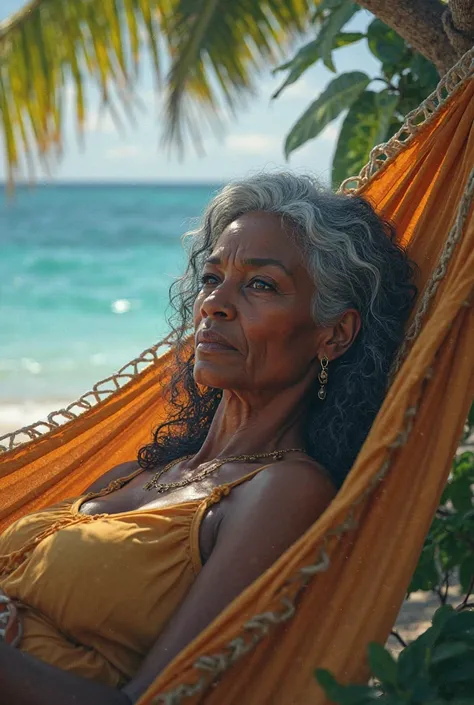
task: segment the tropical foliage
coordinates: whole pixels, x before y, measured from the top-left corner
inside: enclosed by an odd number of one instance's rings
[[[182,150],[188,136],[199,149],[201,133],[207,122],[215,129],[222,117],[237,110],[253,92],[256,75],[287,56],[290,44],[299,33],[314,32],[315,38],[278,69],[289,73],[275,97],[298,79],[308,67],[320,60],[334,72],[333,51],[350,44],[364,41],[380,62],[380,75],[374,79],[357,70],[336,77],[295,124],[285,142],[286,155],[318,135],[325,126],[347,110],[334,158],[332,179],[335,186],[344,178],[358,172],[373,145],[386,139],[400,126],[403,115],[418,104],[435,86],[438,77],[432,64],[408,47],[398,34],[376,19],[365,33],[345,31],[346,25],[361,8],[348,0],[167,0],[30,0],[24,8],[0,25],[0,130],[3,134],[9,178],[12,182],[26,164],[32,173],[37,158],[47,172],[62,152],[66,106],[72,101],[79,135],[83,136],[92,87],[99,91],[102,109],[109,110],[118,126],[124,118],[132,119],[141,105],[136,90],[145,49],[151,57],[157,86],[166,95],[162,126],[163,142]],[[381,92],[373,89],[382,84]]]
[[[306,142],[318,136],[327,125],[347,110],[339,135],[332,166],[332,185],[337,188],[345,178],[358,173],[367,160],[372,147],[389,139],[402,125],[405,115],[419,105],[436,86],[439,76],[433,64],[409,47],[397,33],[378,19],[373,19],[365,33],[343,31],[345,26],[361,8],[348,0],[322,0],[314,16],[314,22],[317,33],[316,38],[301,48],[291,60],[275,70],[288,72],[286,79],[274,95],[274,99],[303,75],[306,70],[320,61],[335,74],[333,54],[337,49],[359,42],[366,42],[370,51],[380,62],[380,73],[374,79],[360,71],[353,71],[339,75],[330,82],[326,88],[311,104],[290,130],[285,142],[285,153],[287,157]],[[383,87],[380,91],[373,90],[379,86]]]
[[[371,685],[341,685],[328,671],[318,670],[315,675],[331,701],[339,705],[365,705],[371,703],[382,705],[472,705],[474,699],[474,452],[467,450],[456,456],[441,502],[427,537],[407,595],[418,590],[432,591],[439,597],[440,607],[434,614],[431,627],[403,649],[397,660],[381,644],[371,643],[368,649],[368,661],[373,677]],[[449,603],[451,585],[458,579],[463,596],[455,608]],[[466,423],[465,442],[474,430],[474,405]]]
[[[37,156],[45,169],[60,155],[62,147],[64,115],[68,92],[72,90],[75,116],[79,132],[83,132],[88,108],[88,86],[95,86],[100,94],[102,107],[111,111],[117,123],[125,115],[132,116],[139,102],[136,93],[140,64],[145,48],[151,56],[157,84],[166,91],[165,140],[181,146],[186,132],[198,142],[205,118],[214,123],[219,117],[221,104],[233,111],[240,105],[245,95],[251,94],[258,71],[283,59],[293,37],[306,30],[314,3],[309,0],[102,0],[31,0],[24,8],[0,25],[0,127],[3,133],[10,180],[18,174],[24,154],[31,169]]]

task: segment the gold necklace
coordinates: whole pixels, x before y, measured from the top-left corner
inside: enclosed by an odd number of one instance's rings
[[[282,460],[284,455],[290,452],[306,452],[301,448],[293,448],[263,453],[248,455],[241,455],[218,459],[212,462],[210,466],[193,477],[189,479],[167,483],[162,483],[158,482],[159,478],[179,462],[189,460],[194,455],[190,455],[172,461],[162,469],[155,473],[149,481],[143,487],[148,490],[156,489],[158,493],[164,493],[171,489],[175,489],[180,488],[201,480],[207,477],[218,470],[224,463],[239,461],[251,461],[263,458],[272,458],[276,460]]]

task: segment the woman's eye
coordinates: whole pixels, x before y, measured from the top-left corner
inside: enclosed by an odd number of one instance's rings
[[[204,286],[209,285],[213,285],[218,284],[218,279],[215,275],[209,274],[203,274],[201,277],[201,284]]]
[[[257,290],[266,291],[276,291],[275,286],[264,280],[260,279],[255,279],[250,282],[249,286]]]

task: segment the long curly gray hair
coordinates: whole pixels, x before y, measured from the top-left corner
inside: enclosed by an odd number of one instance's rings
[[[316,287],[313,303],[313,319],[319,326],[333,325],[349,307],[359,310],[362,323],[358,336],[346,353],[330,364],[326,400],[322,403],[314,386],[305,428],[307,453],[330,472],[336,484],[340,486],[350,469],[368,433],[385,395],[390,367],[396,351],[403,339],[404,328],[418,290],[413,282],[417,268],[400,245],[396,243],[393,228],[379,218],[370,204],[362,198],[333,193],[321,187],[312,177],[283,173],[269,173],[231,183],[215,196],[206,210],[199,228],[186,234],[189,253],[188,265],[184,276],[172,284],[170,292],[172,315],[170,319],[175,344],[176,368],[168,390],[169,418],[155,430],[152,443],[141,448],[137,457],[142,468],[149,469],[182,456],[196,453],[203,444],[219,402],[219,389],[199,388],[193,378],[194,354],[185,343],[193,328],[193,304],[201,286],[200,277],[204,263],[224,229],[243,213],[259,211],[279,214],[290,229]]]

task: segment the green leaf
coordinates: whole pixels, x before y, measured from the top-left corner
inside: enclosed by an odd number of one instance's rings
[[[339,29],[360,9],[352,3],[345,1],[336,7],[329,17],[325,19],[319,31],[317,38],[302,47],[290,61],[276,68],[272,73],[289,70],[289,74],[283,83],[272,96],[272,100],[277,98],[285,88],[294,83],[308,68],[316,63],[321,58],[330,70],[335,71],[331,56],[331,50],[349,45],[365,36],[360,33],[341,33]]]
[[[369,48],[373,55],[384,63],[391,64],[395,64],[400,63],[407,48],[403,39],[391,28],[378,19],[375,19],[368,27],[367,35]]]
[[[445,660],[455,658],[462,654],[468,653],[473,650],[465,641],[450,641],[439,644],[435,649],[431,659],[431,665],[435,667]]]
[[[403,115],[405,115],[412,110],[415,109],[426,96],[425,92],[421,87],[416,77],[413,73],[409,72],[403,74],[400,78],[397,86],[400,94],[400,99],[398,107],[399,112]]]
[[[340,5],[345,4],[346,0],[322,0],[319,4],[319,9],[322,11],[329,10],[333,10],[339,7]]]
[[[344,110],[350,107],[369,83],[371,79],[364,73],[356,71],[343,74],[334,79],[323,92],[309,107],[292,128],[285,141],[285,156],[288,157],[290,153],[317,135]]]
[[[373,642],[369,644],[368,651],[368,659],[371,671],[374,676],[379,679],[384,687],[386,683],[392,686],[397,686],[397,664],[390,652],[378,643]]]
[[[405,689],[409,689],[414,681],[426,674],[429,651],[423,638],[423,635],[411,643],[404,649],[400,653],[398,660],[398,682],[399,686]]]
[[[407,592],[410,594],[419,590],[431,590],[438,586],[440,582],[440,576],[435,559],[436,547],[433,542],[426,542],[420,555],[416,569],[413,575]]]
[[[335,701],[341,691],[341,687],[338,683],[334,677],[328,670],[324,669],[317,669],[315,672],[315,677],[319,684],[323,689],[325,693],[328,698]]]
[[[432,683],[428,674],[424,674],[414,679],[409,688],[411,697],[409,703],[422,703],[431,704],[432,702],[437,696],[439,692],[437,686]]]
[[[474,660],[474,649],[470,648],[462,653],[458,653],[455,657],[438,662],[433,668],[432,673],[433,679],[441,690],[448,685],[455,688],[458,694],[463,694],[461,689],[468,685],[471,692],[474,692],[474,670],[473,666]]]
[[[457,480],[461,477],[468,479],[472,483],[474,483],[474,453],[470,451],[465,451],[454,459],[452,471],[453,480]]]
[[[459,570],[459,579],[461,586],[463,592],[465,593],[469,590],[472,580],[474,576],[474,554],[471,554],[464,559],[461,564]]]
[[[474,638],[474,612],[467,611],[457,612],[459,613],[454,612],[449,620],[446,621],[441,632],[441,637],[444,639],[459,639]]]
[[[346,117],[342,126],[333,160],[332,171],[332,180],[333,188],[337,188],[344,179],[357,174],[367,161],[371,149],[377,144],[384,141],[392,116],[397,104],[398,97],[386,90],[379,93],[364,91],[352,105]]]
[[[322,25],[318,37],[321,48],[321,56],[326,67],[333,72],[336,70],[332,61],[332,51],[335,39],[344,25],[352,18],[354,14],[360,10],[359,6],[350,2],[344,2],[332,12]]]
[[[411,70],[415,73],[422,88],[426,90],[427,95],[435,89],[440,79],[438,72],[434,64],[419,53],[415,53],[410,63]]]
[[[471,483],[469,477],[461,477],[460,477],[451,483],[449,495],[455,509],[459,512],[466,512],[473,508],[472,500]]]
[[[341,48],[350,45],[359,41],[365,37],[366,35],[360,32],[341,32],[336,35],[333,44],[333,49]]]
[[[278,97],[286,87],[292,84],[312,65],[321,57],[320,48],[321,50],[319,37],[307,44],[299,50],[292,60],[276,68],[273,73],[288,69],[291,71],[284,82],[271,97],[274,99]]]
[[[436,638],[443,630],[445,625],[455,614],[454,608],[450,605],[445,605],[437,609],[432,619],[432,627],[436,634]]]

